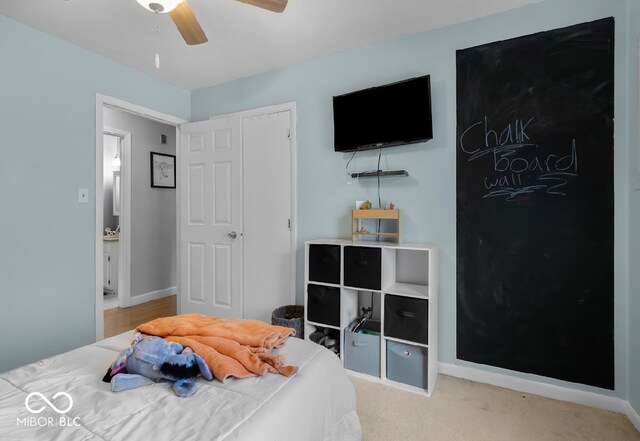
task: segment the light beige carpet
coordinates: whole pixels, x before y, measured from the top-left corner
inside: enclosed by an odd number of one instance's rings
[[[363,431],[363,441],[540,441],[640,441],[640,434],[624,415],[527,394],[439,374],[434,394],[431,398],[364,380],[351,378],[356,390],[358,411]]]

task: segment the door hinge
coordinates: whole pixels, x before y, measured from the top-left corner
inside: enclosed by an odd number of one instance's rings
[[[289,127],[288,132],[288,139],[291,140],[291,130]]]
[[[110,262],[111,258],[110,260],[110,256],[108,256],[108,260],[107,258],[108,262]]]
[[[290,231],[291,229],[291,225],[292,227],[291,223],[291,219],[289,217],[288,222],[288,227]]]

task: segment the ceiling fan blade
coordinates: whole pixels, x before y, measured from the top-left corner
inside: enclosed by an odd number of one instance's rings
[[[274,12],[280,13],[284,11],[287,5],[288,0],[237,0],[237,1],[262,8]]]
[[[169,13],[177,28],[188,45],[196,45],[206,43],[208,40],[196,17],[186,0],[185,0]]]

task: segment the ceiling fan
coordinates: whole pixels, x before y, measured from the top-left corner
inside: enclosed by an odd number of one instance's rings
[[[150,11],[158,13],[169,13],[176,26],[188,45],[196,45],[208,42],[208,40],[203,30],[186,0],[137,0],[137,2]],[[287,5],[288,0],[236,0],[241,2],[274,12],[279,13],[283,12]]]

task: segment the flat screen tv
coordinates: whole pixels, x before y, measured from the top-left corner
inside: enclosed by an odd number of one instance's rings
[[[336,152],[345,152],[372,149],[426,141],[432,138],[431,96],[430,91],[430,76],[428,75],[386,85],[371,88],[333,97],[334,123],[334,144]]]

